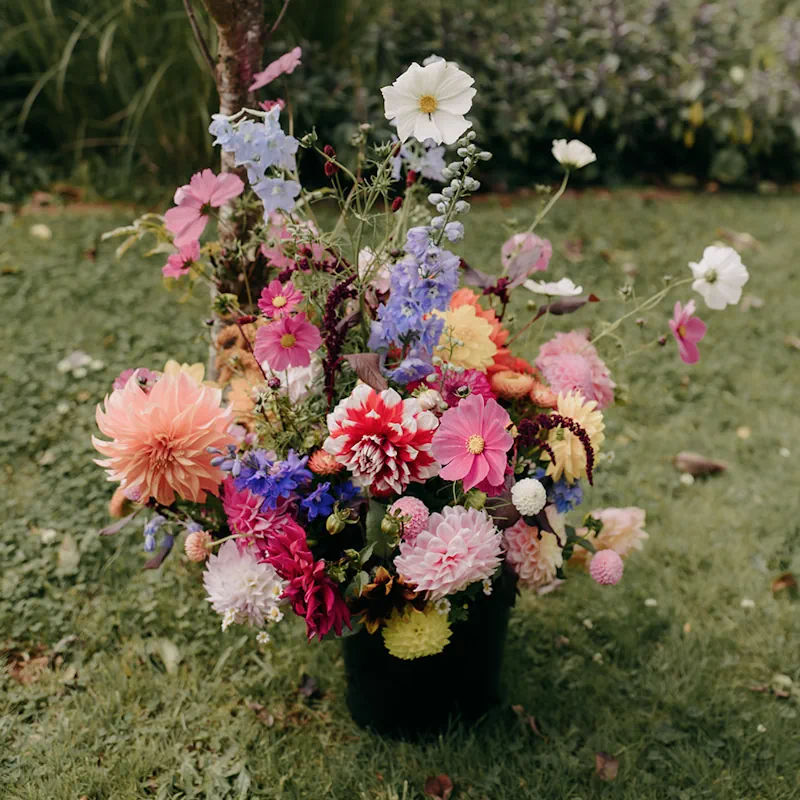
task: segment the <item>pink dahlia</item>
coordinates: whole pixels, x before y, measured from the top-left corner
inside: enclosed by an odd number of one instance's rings
[[[267,317],[277,319],[288,315],[303,299],[303,294],[295,288],[291,281],[283,285],[277,280],[272,280],[262,291],[258,303],[258,307]]]
[[[509,238],[503,245],[501,251],[501,260],[504,271],[508,270],[513,261],[520,259],[532,260],[533,256],[537,256],[528,273],[547,270],[552,254],[552,245],[549,240],[543,239],[532,233],[518,233]]]
[[[286,316],[258,329],[255,342],[254,354],[259,363],[266,363],[272,371],[281,372],[289,367],[308,367],[311,362],[311,352],[315,351],[321,346],[322,340],[319,329],[307,320],[305,313],[301,312],[294,317]]]
[[[112,440],[108,442],[93,436],[92,441],[96,449],[107,458],[95,462],[106,469],[110,481],[119,481],[123,488],[137,490],[143,500],[151,498],[164,505],[172,505],[178,493],[183,499],[195,502],[205,502],[206,493],[217,495],[224,473],[210,463],[213,457],[208,448],[224,449],[234,441],[227,430],[231,422],[232,410],[219,408],[222,398],[221,390],[200,384],[183,371],[176,374],[165,375],[147,392],[142,391],[137,382],[132,380],[105,398],[104,410],[98,405],[95,417],[100,431]]]
[[[350,628],[350,613],[337,584],[325,573],[326,563],[323,559],[315,562],[307,543],[306,534],[298,524],[271,535],[267,543],[267,554],[264,560],[274,567],[279,576],[288,583],[282,596],[290,602],[295,613],[306,619],[308,640],[316,636],[320,639],[332,630],[340,636],[344,625]]]
[[[192,176],[190,183],[179,188],[175,194],[176,207],[168,210],[164,216],[167,228],[173,235],[174,245],[181,247],[199,239],[203,232],[208,221],[212,208],[218,208],[244,191],[244,184],[239,177],[231,173],[216,175],[209,168]]]
[[[593,580],[599,584],[604,585],[616,585],[621,580],[624,570],[624,565],[621,557],[613,550],[602,550],[593,555],[590,562],[589,569],[590,574]]]
[[[253,75],[253,83],[249,86],[248,91],[252,92],[264,87],[275,80],[283,74],[291,74],[300,65],[301,61],[302,51],[301,47],[297,46],[274,61],[269,64],[266,69]]]
[[[517,575],[521,584],[526,588],[535,589],[550,583],[556,578],[558,569],[563,565],[563,544],[567,541],[562,515],[558,515],[553,506],[548,506],[545,512],[552,528],[556,533],[549,532],[529,525],[522,518],[505,531],[506,560]]]
[[[557,333],[553,339],[543,345],[540,349],[536,364],[555,393],[559,394],[577,390],[584,394],[584,400],[596,401],[598,409],[603,409],[613,402],[615,384],[610,376],[610,372],[585,334],[580,331],[571,331],[567,333]]]
[[[697,343],[703,339],[707,330],[705,323],[694,315],[696,306],[694,300],[690,300],[683,308],[680,302],[676,302],[674,309],[674,317],[668,322],[678,345],[680,358],[684,363],[691,364],[698,363],[700,356]]]
[[[456,408],[451,408],[442,415],[439,428],[433,438],[433,456],[444,465],[440,472],[441,478],[453,481],[462,480],[466,491],[485,480],[492,486],[503,485],[507,463],[507,454],[513,443],[513,439],[506,429],[512,423],[508,414],[494,399],[485,400],[483,396],[476,394],[462,400]]]
[[[388,389],[379,393],[362,383],[328,415],[327,422],[330,435],[322,446],[351,472],[356,482],[367,487],[378,497],[402,493],[410,482],[422,482],[436,475],[439,467],[431,453],[431,441],[438,424],[436,416],[430,411],[423,411],[416,398],[402,399],[394,389]]]
[[[395,516],[401,516],[407,519],[403,523],[402,535],[405,540],[413,541],[416,537],[426,526],[428,522],[430,514],[428,509],[424,502],[417,498],[409,496],[399,498],[389,508],[389,513]]]
[[[417,592],[426,592],[429,599],[436,600],[464,589],[472,583],[489,579],[500,564],[503,538],[485,511],[456,506],[443,508],[442,513],[435,513],[430,516],[426,529],[417,535],[413,542],[403,541],[400,545],[400,554],[395,560],[395,567],[405,581],[415,586]]]
[[[193,265],[199,260],[200,254],[200,246],[199,241],[194,240],[180,247],[179,252],[169,256],[166,265],[162,267],[162,273],[165,277],[177,279],[189,273]]]

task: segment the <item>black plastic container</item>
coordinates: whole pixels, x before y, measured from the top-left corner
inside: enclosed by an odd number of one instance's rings
[[[443,730],[453,719],[472,721],[482,716],[502,699],[501,672],[510,612],[515,600],[516,583],[512,575],[503,575],[489,597],[482,596],[471,605],[467,620],[453,625],[451,641],[440,654],[407,661],[390,655],[379,632],[372,635],[363,630],[342,640],[347,686],[346,701],[353,719],[360,726],[384,735],[411,738]]]

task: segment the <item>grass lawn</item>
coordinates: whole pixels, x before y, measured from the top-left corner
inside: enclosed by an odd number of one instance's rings
[[[607,411],[606,452],[615,454],[583,507],[640,505],[647,509],[650,540],[644,552],[631,558],[621,585],[602,589],[580,573],[551,595],[522,597],[512,618],[506,668],[508,702],[475,727],[461,727],[423,744],[387,742],[353,726],[345,710],[341,660],[337,644],[306,646],[302,623],[283,625],[268,648],[259,648],[245,629],[221,630],[204,599],[199,571],[176,550],[159,572],[143,572],[142,529],[135,525],[115,537],[99,539],[111,487],[91,462],[94,407],[122,368],[204,359],[202,299],[182,306],[160,287],[159,264],[131,253],[116,262],[111,244],[98,245],[98,234],[122,222],[119,212],[8,219],[0,227],[0,289],[3,356],[0,362],[0,645],[9,661],[0,689],[0,795],[17,800],[168,798],[421,798],[425,777],[447,772],[460,799],[697,798],[787,800],[800,797],[800,615],[785,590],[773,595],[771,581],[784,572],[800,573],[800,419],[800,352],[785,345],[786,335],[800,336],[800,275],[796,265],[800,200],[791,197],[687,196],[658,202],[627,193],[566,198],[539,231],[554,241],[553,277],[568,274],[604,301],[557,322],[564,327],[614,318],[622,307],[614,289],[634,270],[637,295],[659,286],[662,274],[683,276],[722,227],[751,233],[762,245],[741,253],[751,272],[749,310],[700,311],[710,326],[699,366],[682,365],[674,344],[612,365],[625,402]],[[503,218],[529,219],[531,204],[502,210],[492,200],[473,209],[463,252],[473,265],[493,270],[504,237]],[[685,486],[670,459],[685,448],[731,462],[729,472]],[[82,377],[60,373],[55,364],[79,348],[105,364]],[[594,777],[596,752],[618,756],[620,774],[610,783]],[[667,304],[647,318],[648,339],[666,329]],[[297,689],[305,674],[317,679],[321,696],[310,701]],[[45,242],[28,234],[34,221],[50,225],[54,238]],[[510,708],[513,704],[535,717],[539,735]],[[633,351],[641,332],[633,325],[622,342]],[[612,342],[604,354],[611,362],[620,354]]]

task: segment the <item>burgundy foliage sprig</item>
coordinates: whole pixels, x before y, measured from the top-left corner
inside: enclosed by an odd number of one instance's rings
[[[355,279],[355,273],[333,287],[326,301],[321,328],[323,339],[326,349],[326,355],[323,362],[326,395],[329,407],[333,404],[336,374],[341,361],[340,356],[347,332],[355,323],[357,319],[356,315],[341,321],[339,309],[343,302],[356,296],[356,291],[352,285]]]
[[[555,413],[550,414],[540,414],[531,419],[523,419],[518,426],[520,442],[526,446],[537,445],[549,455],[555,465],[555,459],[554,454],[548,443],[544,441],[541,435],[544,431],[549,431],[560,427],[568,430],[579,439],[586,453],[586,470],[588,482],[591,486],[593,482],[594,452],[590,438],[585,429],[574,420]]]

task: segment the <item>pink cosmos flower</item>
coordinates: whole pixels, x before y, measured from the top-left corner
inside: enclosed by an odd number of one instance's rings
[[[177,206],[165,212],[166,227],[172,233],[175,245],[181,247],[200,238],[208,221],[211,209],[220,207],[243,192],[245,186],[239,177],[231,173],[216,175],[209,168],[193,175],[189,184],[181,187],[176,191],[174,199]]]
[[[509,238],[503,245],[501,249],[501,260],[504,271],[507,271],[513,261],[522,258],[530,258],[538,252],[538,258],[528,272],[545,271],[552,256],[552,245],[549,240],[543,239],[532,233],[518,233]]]
[[[289,367],[308,367],[312,359],[310,354],[321,346],[322,340],[319,329],[308,321],[304,312],[293,317],[286,316],[258,329],[255,342],[254,354],[259,363],[266,363],[272,371],[280,372]]]
[[[577,330],[566,333],[557,333],[553,339],[541,346],[536,364],[545,379],[556,394],[578,391],[589,401],[596,401],[598,409],[603,409],[613,402],[615,383],[611,378],[609,370],[584,332]]]
[[[508,414],[494,399],[486,400],[476,393],[461,401],[458,406],[445,412],[432,442],[432,451],[435,458],[445,465],[440,472],[441,478],[453,481],[462,480],[466,491],[487,479],[491,486],[498,486],[504,483],[507,460],[507,454],[513,443],[513,439],[506,429],[512,423]]]
[[[165,277],[172,278],[179,278],[189,273],[193,264],[198,261],[200,254],[200,246],[199,241],[195,240],[180,247],[179,252],[171,255],[167,258],[167,263],[162,269],[162,273]]]
[[[277,319],[288,315],[303,299],[303,294],[296,289],[291,281],[284,285],[277,280],[273,280],[262,290],[258,305],[259,309],[269,318]]]
[[[143,391],[149,392],[152,387],[161,377],[161,373],[144,368],[133,369],[129,368],[121,373],[114,381],[113,386],[114,390],[123,389],[134,376],[136,377],[136,382]]]
[[[697,343],[703,339],[707,330],[706,324],[697,317],[693,316],[696,308],[694,300],[690,300],[683,308],[680,302],[675,303],[673,319],[669,320],[669,325],[677,342],[681,360],[685,363],[690,364],[698,363],[700,356]]]
[[[171,505],[178,495],[191,502],[205,502],[207,492],[217,496],[224,473],[210,462],[213,457],[208,448],[224,449],[234,441],[227,431],[231,421],[232,409],[221,409],[222,391],[196,382],[190,375],[182,371],[176,374],[164,374],[148,392],[143,392],[136,380],[129,380],[123,389],[118,389],[105,398],[104,408],[98,405],[96,415],[98,428],[111,442],[93,436],[92,443],[105,458],[96,460],[97,464],[106,469],[110,481],[119,481],[123,489],[137,488],[143,501],[152,498],[164,505]]]
[[[269,265],[279,270],[283,270],[296,264],[295,260],[284,252],[283,242],[294,243],[295,238],[286,226],[284,216],[276,212],[269,214],[267,233],[267,238],[274,243],[270,247],[265,243],[261,243],[260,250],[263,256],[268,259]],[[310,243],[299,243],[298,247],[305,251],[310,250],[311,258],[316,264],[320,264],[326,260],[328,256],[324,247],[315,240]],[[314,237],[318,235],[318,231],[311,221],[301,221],[296,223],[296,227],[303,227],[307,229],[310,235]]]
[[[297,46],[274,61],[269,64],[264,71],[253,74],[254,82],[249,86],[248,91],[252,92],[264,87],[279,77],[284,74],[291,74],[300,65],[301,61],[302,51],[301,47]]]

